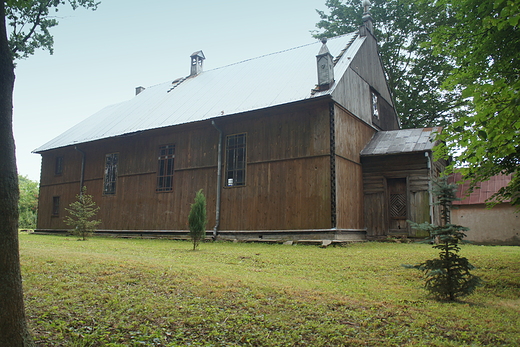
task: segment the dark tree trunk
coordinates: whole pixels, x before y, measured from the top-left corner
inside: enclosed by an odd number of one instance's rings
[[[8,46],[5,17],[5,3],[1,0],[0,9],[2,20],[0,31],[0,346],[18,347],[32,345],[25,318],[18,240],[18,204],[19,194],[14,141],[12,127],[12,99],[14,83],[14,67],[10,51]]]

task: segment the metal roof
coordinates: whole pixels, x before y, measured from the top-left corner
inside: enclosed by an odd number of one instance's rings
[[[456,197],[462,200],[457,201],[453,201],[453,205],[470,205],[483,204],[502,188],[508,185],[512,178],[512,175],[498,175],[490,177],[488,181],[479,182],[473,192],[469,193],[468,192],[470,185],[470,181],[465,181],[461,173],[458,172],[448,177],[448,183],[458,183]],[[508,202],[511,200],[506,200],[503,202]]]
[[[47,143],[34,150],[37,153],[56,148],[157,128],[204,120],[224,115],[230,115],[327,95],[333,93],[335,85],[329,90],[315,93],[311,93],[317,82],[316,54],[320,51],[321,42],[317,40],[309,44],[247,60],[223,67],[205,71],[195,76],[175,80],[149,87],[128,101],[106,107]],[[356,32],[328,39],[327,45],[331,54],[339,59],[336,63],[334,72],[337,80],[342,76],[365,39]]]
[[[427,128],[409,129],[386,131],[381,131],[376,133],[368,144],[361,152],[361,156],[369,156],[406,153],[415,152],[431,151],[435,144],[432,140],[434,133],[438,133],[442,130],[439,126],[432,128]]]

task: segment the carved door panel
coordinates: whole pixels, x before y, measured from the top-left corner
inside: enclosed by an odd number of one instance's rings
[[[406,183],[406,178],[397,178],[395,179],[387,179],[387,185],[388,189],[389,225],[390,232],[407,232],[407,225],[408,207]]]

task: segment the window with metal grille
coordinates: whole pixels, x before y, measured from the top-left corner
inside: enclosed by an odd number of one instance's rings
[[[116,191],[117,170],[118,166],[118,153],[112,153],[106,155],[105,162],[104,182],[103,189],[103,194],[108,195],[115,195]]]
[[[55,165],[55,175],[62,175],[63,171],[63,157],[61,156],[57,157],[56,156]]]
[[[172,191],[173,187],[174,164],[175,154],[175,145],[164,145],[159,147],[158,163],[157,180],[157,184],[156,191],[161,192],[168,191]]]
[[[229,187],[236,186],[245,186],[246,157],[246,133],[240,134],[230,135],[226,137],[226,156],[227,160],[226,167],[225,186]]]
[[[59,215],[60,201],[60,196],[55,196],[53,197],[52,212],[52,216],[57,216]]]

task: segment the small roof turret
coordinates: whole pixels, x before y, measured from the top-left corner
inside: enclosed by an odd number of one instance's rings
[[[190,56],[191,60],[191,63],[190,76],[194,76],[197,75],[203,71],[203,60],[206,58],[201,50],[195,52]]]
[[[334,66],[333,57],[330,52],[326,44],[327,42],[327,38],[321,38],[322,45],[320,51],[316,57],[317,61],[318,85],[318,91],[326,90],[330,88],[334,82]]]

